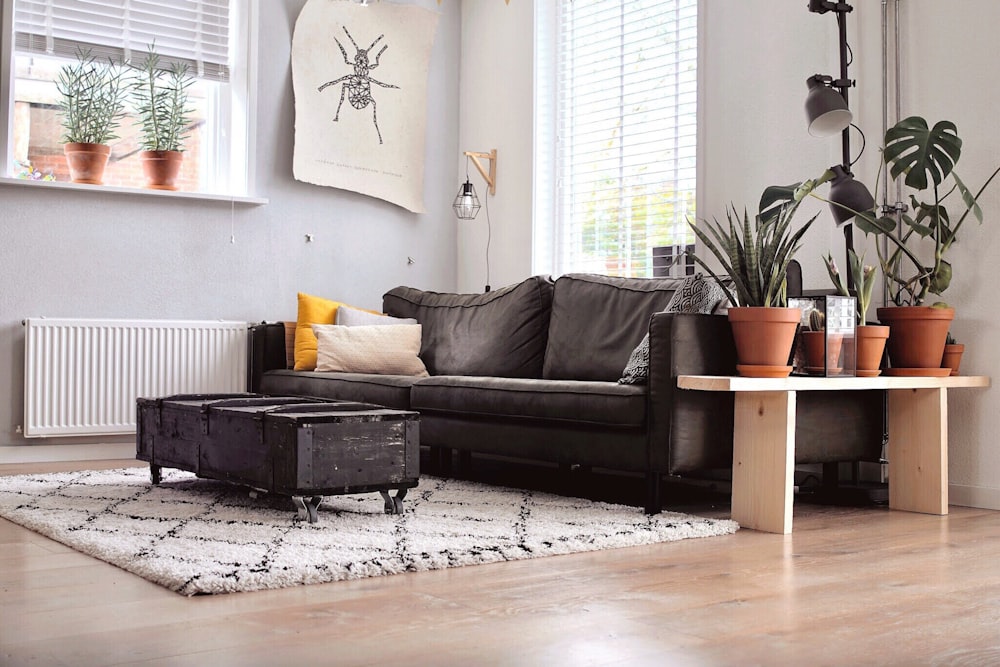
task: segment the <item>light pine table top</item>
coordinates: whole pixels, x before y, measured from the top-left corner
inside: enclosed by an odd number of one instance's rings
[[[734,376],[679,375],[677,382],[678,388],[707,391],[738,392],[780,391],[820,391],[886,389],[960,388],[981,387],[989,387],[992,380],[987,376],[967,376],[963,375],[943,377],[896,377],[880,376],[873,378],[849,377],[818,377],[792,376],[784,378],[758,378]]]

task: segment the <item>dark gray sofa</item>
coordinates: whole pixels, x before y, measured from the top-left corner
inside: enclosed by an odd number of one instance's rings
[[[401,286],[384,294],[383,309],[389,315],[415,318],[423,327],[420,355],[431,377],[293,371],[286,368],[284,326],[280,323],[252,327],[250,390],[263,393],[354,400],[421,412],[421,444],[433,447],[643,473],[647,481],[646,512],[660,511],[663,476],[692,477],[729,471],[732,464],[733,395],[679,390],[675,379],[682,374],[734,375],[735,352],[728,321],[724,315],[661,313],[681,280],[621,278],[571,273],[554,281],[543,275],[483,295],[440,294]],[[882,391],[865,392],[800,392],[797,404],[796,463],[879,460],[883,430]],[[632,351],[648,330],[650,341],[649,384],[627,385],[617,383]]]

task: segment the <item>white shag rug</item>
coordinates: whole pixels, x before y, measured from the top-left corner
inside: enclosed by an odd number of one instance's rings
[[[249,591],[646,544],[735,533],[737,523],[668,512],[649,517],[639,508],[426,476],[405,496],[402,515],[387,515],[379,493],[326,497],[319,509],[319,521],[313,524],[296,520],[291,499],[280,496],[251,497],[242,487],[195,477],[190,473],[164,468],[161,486],[150,485],[148,468],[124,469],[0,477],[0,516],[182,594],[187,595]]]

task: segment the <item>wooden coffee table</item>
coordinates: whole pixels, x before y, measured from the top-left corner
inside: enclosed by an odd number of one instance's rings
[[[947,389],[990,386],[990,378],[983,376],[842,378],[808,377],[762,378],[680,375],[677,382],[680,389],[735,392],[732,518],[744,527],[763,531],[788,534],[792,529],[792,514],[796,397],[797,391],[842,391],[888,389],[888,414],[889,504],[891,509],[942,515],[948,514],[948,446]]]
[[[386,513],[400,514],[406,491],[419,483],[419,415],[415,412],[394,410],[371,404],[245,394],[210,395],[181,395],[152,399],[138,399],[137,458],[149,462],[152,483],[159,484],[162,466],[195,472],[198,476],[240,484],[256,491],[287,495],[294,501],[299,517],[315,523],[319,505],[325,495],[379,492],[384,497]]]

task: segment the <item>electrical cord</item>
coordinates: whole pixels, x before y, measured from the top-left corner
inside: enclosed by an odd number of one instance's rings
[[[485,292],[487,293],[491,291],[490,278],[490,258],[489,253],[491,242],[491,222],[489,208],[489,191],[487,190],[484,195],[485,207],[487,221],[488,233],[486,248],[486,279]]]
[[[484,203],[487,220],[488,234],[486,248],[486,282],[484,292],[488,294],[491,290],[490,279],[490,258],[489,253],[491,242],[491,222],[489,210],[489,191],[488,188],[484,194]],[[469,170],[470,157],[466,155],[466,180],[470,181]]]
[[[853,123],[851,123],[850,126],[856,129],[861,136],[862,144],[857,156],[854,160],[850,162],[849,167],[853,166],[860,158],[865,150],[866,144],[866,139],[865,135],[863,131],[860,127]]]

